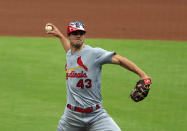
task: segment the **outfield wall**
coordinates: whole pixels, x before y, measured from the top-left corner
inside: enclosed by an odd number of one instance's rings
[[[1,28],[0,35],[3,36],[47,36],[44,31],[44,26],[46,22],[51,22],[59,26],[63,33],[66,33],[66,27],[69,22],[73,20],[78,20],[82,21],[86,24],[87,32],[87,37],[94,38],[111,38],[134,39],[149,39],[172,40],[187,40],[187,19],[186,15],[187,9],[187,0],[91,0],[79,0],[81,1],[73,0],[1,0],[0,5],[0,13],[1,19],[0,30]]]

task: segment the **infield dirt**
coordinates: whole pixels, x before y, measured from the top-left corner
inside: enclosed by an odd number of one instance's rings
[[[39,0],[1,0],[0,5],[0,17],[1,15],[0,34],[2,36],[49,36],[45,34],[44,27],[47,22],[53,23],[59,27],[63,33],[66,33],[67,24],[71,21],[78,20],[86,23],[87,37],[96,38],[111,38],[134,39],[141,39],[178,40],[187,41],[187,0],[93,0],[95,1],[87,0]]]

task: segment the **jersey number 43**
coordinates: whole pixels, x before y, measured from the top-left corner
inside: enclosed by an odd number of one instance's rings
[[[77,84],[77,87],[79,87],[83,89],[84,87],[89,88],[93,87],[92,86],[92,82],[91,79],[84,79],[86,80],[80,79]]]

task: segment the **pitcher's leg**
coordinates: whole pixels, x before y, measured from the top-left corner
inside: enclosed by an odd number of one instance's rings
[[[91,124],[89,128],[89,131],[121,131],[121,130],[114,120],[108,115],[106,111],[103,111],[102,113],[97,116]]]
[[[57,128],[57,131],[84,131],[85,126],[83,122],[82,122],[80,117],[74,113],[71,112],[66,109],[63,116],[62,115],[60,122],[59,120],[59,124]]]
[[[83,131],[83,128],[74,126],[71,124],[70,125],[70,121],[67,121],[63,119],[61,119],[57,128],[57,131]]]

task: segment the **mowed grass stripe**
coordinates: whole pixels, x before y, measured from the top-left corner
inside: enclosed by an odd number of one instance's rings
[[[187,108],[186,103],[186,90],[187,84],[185,83],[187,76],[187,59],[187,42],[163,41],[125,40],[95,39],[86,39],[85,43],[94,47],[100,47],[110,51],[115,51],[122,56],[129,58],[152,77],[153,81],[152,87],[149,96],[143,101],[139,103],[135,103],[129,98],[129,94],[138,79],[138,76],[116,65],[103,65],[102,82],[102,90],[104,107],[117,123],[118,123],[122,130],[141,131],[168,131],[166,130],[175,131],[185,131],[187,120],[186,112]],[[31,131],[48,131],[55,130],[61,115],[63,114],[64,107],[66,103],[65,72],[64,68],[65,64],[65,53],[61,45],[59,40],[50,38],[0,37],[0,94],[0,130],[5,131],[22,131],[26,130]]]

